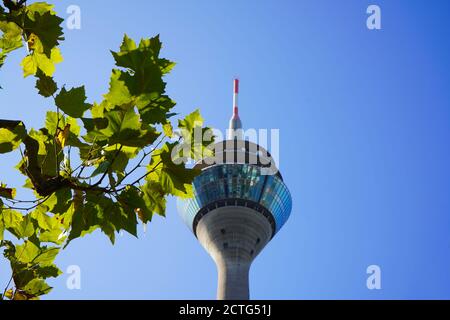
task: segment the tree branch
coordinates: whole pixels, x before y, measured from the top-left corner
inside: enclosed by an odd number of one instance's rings
[[[132,186],[138,183],[143,179],[145,178],[156,170],[158,166],[162,163],[162,160],[155,165],[153,169],[149,171],[145,174],[131,183],[126,185],[123,187],[115,191],[118,192],[123,190],[128,186]]]

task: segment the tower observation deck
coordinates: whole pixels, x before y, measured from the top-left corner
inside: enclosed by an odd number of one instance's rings
[[[239,82],[235,79],[233,113],[230,123],[228,139],[215,144],[215,153],[213,158],[202,159],[195,166],[203,171],[193,180],[194,198],[178,201],[179,213],[186,224],[216,263],[218,274],[217,300],[246,300],[250,298],[249,289],[249,270],[254,259],[281,228],[289,217],[292,206],[291,195],[270,153],[257,144],[243,140],[242,125],[238,112],[237,100]]]

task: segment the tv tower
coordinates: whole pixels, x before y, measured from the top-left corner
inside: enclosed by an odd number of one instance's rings
[[[218,274],[217,300],[249,300],[249,270],[254,259],[281,228],[289,217],[292,206],[292,200],[288,189],[269,152],[257,144],[243,139],[242,123],[239,117],[238,106],[239,80],[234,79],[233,114],[229,124],[228,139],[215,144],[215,153],[213,158],[202,159],[195,166],[203,171],[193,180],[194,198],[178,201],[179,212],[184,221],[216,263]]]

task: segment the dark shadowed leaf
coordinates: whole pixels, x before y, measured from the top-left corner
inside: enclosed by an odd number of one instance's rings
[[[92,106],[86,102],[86,97],[85,90],[84,86],[80,86],[82,87],[73,88],[68,91],[63,87],[60,92],[55,98],[55,102],[58,107],[68,115],[75,118],[81,118],[86,110],[87,110]]]

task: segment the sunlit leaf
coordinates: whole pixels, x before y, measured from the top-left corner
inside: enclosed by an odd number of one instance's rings
[[[0,153],[7,153],[17,149],[26,135],[26,130],[24,124],[20,121],[14,121],[0,120]]]
[[[13,289],[10,289],[5,292],[5,297],[11,300],[13,299],[14,292]]]
[[[171,123],[169,122],[163,125],[163,131],[166,136],[170,138],[172,138],[173,134],[173,128]]]
[[[64,148],[70,132],[70,128],[71,126],[70,124],[66,124],[64,128],[64,129],[61,130],[60,128],[57,129],[56,138],[57,143],[58,143],[61,148]]]
[[[44,295],[50,292],[52,288],[43,280],[41,279],[32,279],[23,289],[23,290],[26,294],[34,297],[38,297],[42,295]]]
[[[166,144],[161,149],[157,150],[152,158],[150,165],[147,168],[149,174],[146,178],[150,181],[156,182],[160,184],[163,192],[177,196],[188,196],[191,190],[189,187],[193,180],[199,173],[199,169],[192,169],[186,168],[184,163],[176,164],[172,158],[172,151],[175,144]]]
[[[99,132],[108,138],[109,144],[121,144],[125,146],[138,147],[144,147],[153,143],[159,136],[159,135],[154,128],[142,126],[139,115],[135,113],[133,109],[128,110],[115,110],[105,113],[105,117],[108,121],[108,126]]]
[[[129,104],[134,100],[128,89],[124,81],[120,79],[121,71],[117,70],[113,70],[111,75],[109,92],[105,96],[105,98],[111,106],[121,106],[127,104]]]
[[[0,30],[3,34],[0,40],[0,67],[1,67],[7,54],[23,46],[22,35],[22,30],[16,23],[12,22],[2,21],[0,19]]]

